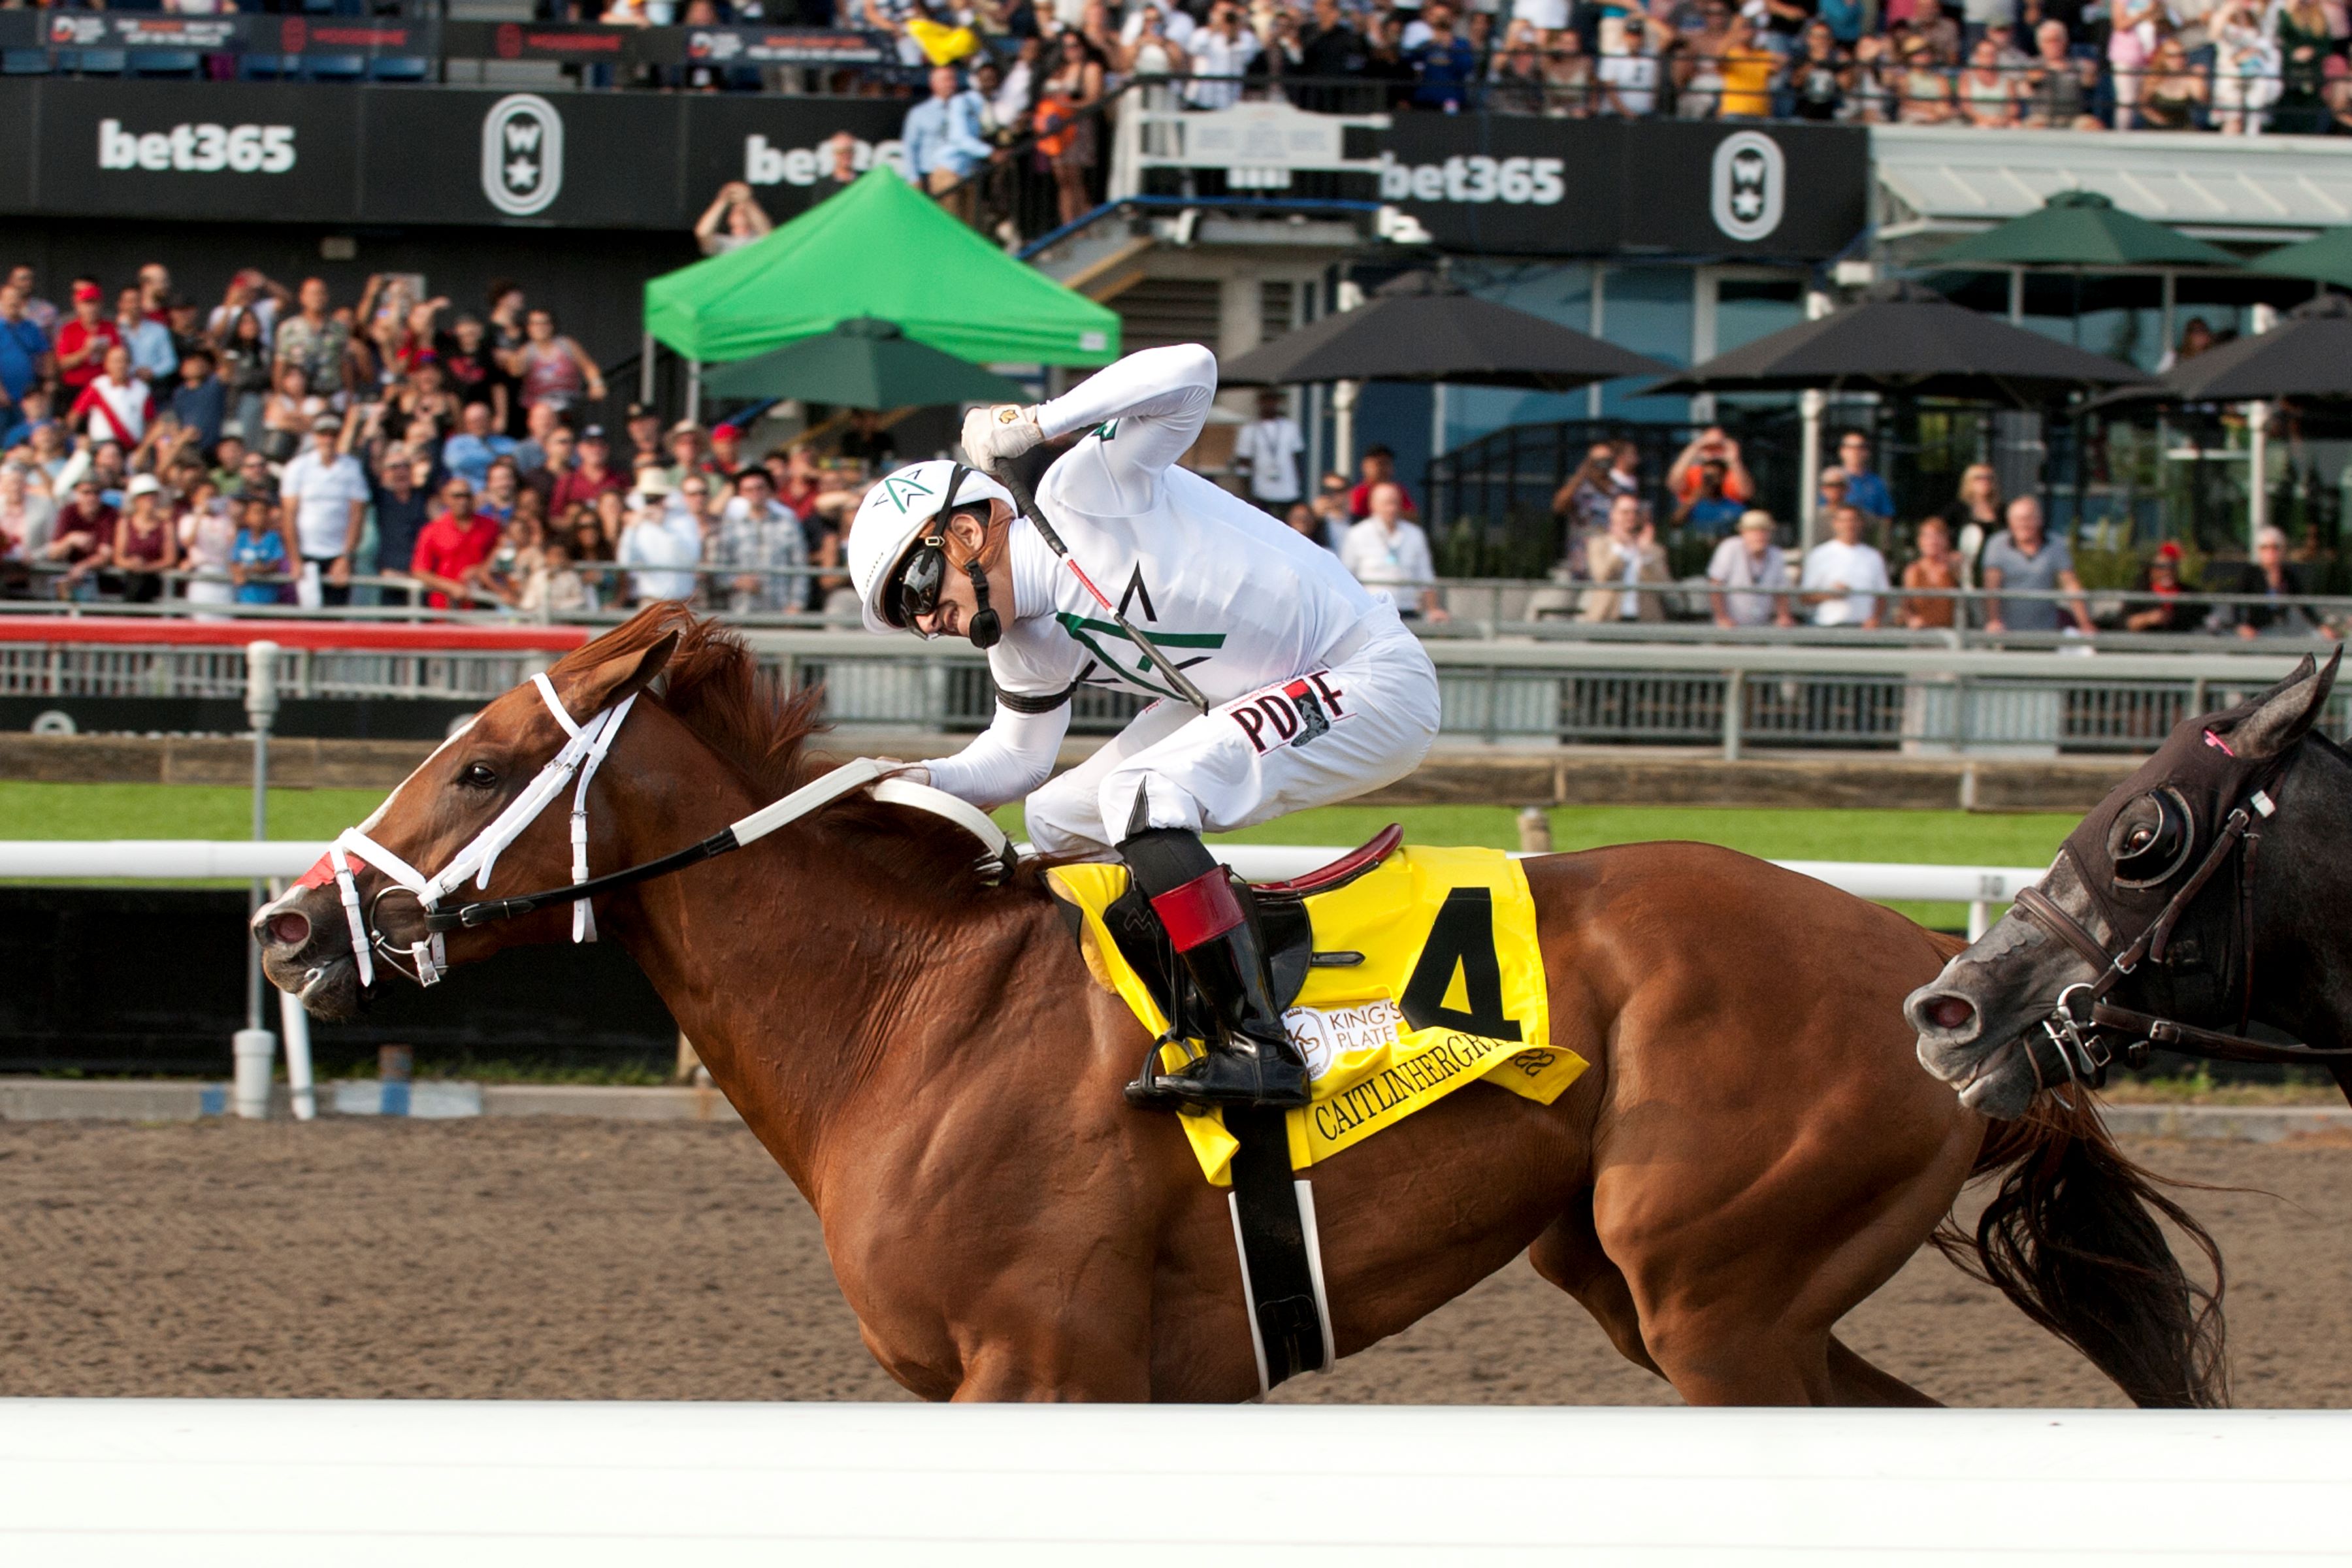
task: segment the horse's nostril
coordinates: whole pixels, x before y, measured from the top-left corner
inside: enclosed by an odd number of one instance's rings
[[[1956,995],[1945,995],[1931,1002],[1926,1010],[1929,1018],[1938,1028],[1955,1030],[1966,1025],[1974,1015],[1974,1008],[1969,1002]]]
[[[278,913],[269,921],[268,930],[273,942],[283,947],[292,948],[299,947],[309,940],[311,927],[307,918],[299,912],[289,910]]]

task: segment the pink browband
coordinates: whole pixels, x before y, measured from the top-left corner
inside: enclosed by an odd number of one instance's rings
[[[2227,755],[2234,759],[2237,755],[2222,738],[2210,730],[2203,731],[2203,738],[2206,743],[2221,751]]]

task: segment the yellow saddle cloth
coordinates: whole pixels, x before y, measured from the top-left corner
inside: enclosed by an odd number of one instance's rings
[[[1531,896],[1519,863],[1494,849],[1406,847],[1350,883],[1307,899],[1315,951],[1321,955],[1361,953],[1361,963],[1313,966],[1285,1018],[1308,1061],[1313,1102],[1286,1116],[1292,1167],[1301,1170],[1390,1126],[1480,1079],[1539,1103],[1552,1103],[1590,1065],[1575,1053],[1550,1046],[1547,994]],[[1079,942],[1093,978],[1122,997],[1154,1037],[1166,1034],[1169,1023],[1145,981],[1126,960],[1105,922],[1103,911],[1129,888],[1124,866],[1085,863],[1049,869],[1055,887],[1083,916]],[[1211,1184],[1228,1186],[1235,1141],[1215,1113],[1178,1117]],[[1172,1042],[1163,1048],[1163,1068],[1180,1067],[1187,1054]]]

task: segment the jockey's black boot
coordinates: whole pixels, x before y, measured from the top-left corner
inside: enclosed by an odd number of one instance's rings
[[[1175,1072],[1139,1079],[1127,1089],[1129,1101],[1139,1106],[1234,1106],[1287,1109],[1307,1105],[1311,1088],[1303,1058],[1288,1036],[1275,1001],[1265,958],[1242,900],[1249,896],[1213,858],[1195,834],[1181,829],[1151,829],[1129,837],[1118,848],[1221,1028],[1222,1038],[1206,1041],[1207,1055]]]

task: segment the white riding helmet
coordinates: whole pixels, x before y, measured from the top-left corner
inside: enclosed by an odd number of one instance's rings
[[[933,459],[905,466],[884,477],[862,500],[847,538],[847,563],[867,630],[883,634],[898,631],[883,612],[882,596],[905,556],[945,503],[952,488],[956,506],[1002,500],[1009,510],[1014,505],[1009,490],[983,472],[949,459]]]

